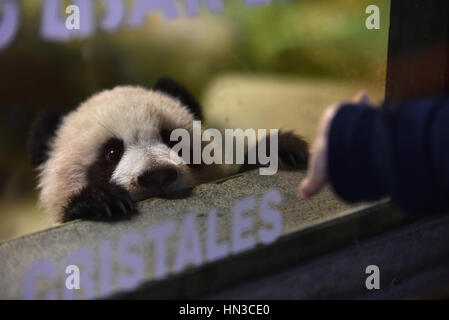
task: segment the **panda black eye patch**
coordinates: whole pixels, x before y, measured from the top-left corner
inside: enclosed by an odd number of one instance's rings
[[[122,140],[117,138],[111,138],[103,145],[102,150],[102,154],[101,159],[105,160],[106,164],[114,164],[118,163],[121,158],[123,154],[124,149],[124,145]]]
[[[172,148],[179,142],[177,141],[172,141],[171,142],[170,137],[172,130],[167,129],[163,129],[160,131],[160,135],[163,142],[165,144],[170,148]]]
[[[122,140],[117,138],[109,138],[100,148],[99,153],[95,162],[89,167],[88,172],[88,177],[89,185],[94,186],[103,186],[108,185],[112,174],[119,162],[124,152],[124,144]]]

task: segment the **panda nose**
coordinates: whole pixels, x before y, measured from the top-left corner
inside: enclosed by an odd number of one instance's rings
[[[176,169],[159,169],[147,171],[138,177],[138,184],[145,188],[161,188],[168,185],[172,183],[176,180],[178,175]]]

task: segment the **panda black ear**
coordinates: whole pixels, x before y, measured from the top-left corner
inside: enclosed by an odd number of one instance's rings
[[[42,164],[48,159],[48,155],[50,147],[50,143],[51,139],[55,136],[57,130],[61,122],[62,116],[60,113],[52,111],[45,110],[38,113],[35,119],[30,128],[27,149],[29,158],[32,165],[37,166]]]
[[[190,92],[183,86],[172,79],[167,77],[161,77],[157,82],[154,87],[154,91],[159,91],[167,94],[181,101],[182,104],[189,108],[189,109],[197,120],[203,120],[203,116],[200,105]]]

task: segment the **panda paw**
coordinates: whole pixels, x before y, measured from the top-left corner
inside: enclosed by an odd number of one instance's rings
[[[284,170],[295,169],[306,169],[309,156],[308,143],[299,136],[290,131],[287,132],[279,132],[278,143],[279,165],[280,169]]]
[[[64,211],[63,222],[67,222],[72,220],[79,219],[101,221],[115,221],[128,219],[138,212],[132,200],[128,191],[121,187],[116,185],[109,185],[111,186],[98,188],[88,187],[84,188],[79,194],[72,199]]]

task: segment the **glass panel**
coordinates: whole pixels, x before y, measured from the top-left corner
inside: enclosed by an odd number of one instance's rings
[[[69,2],[60,2],[59,10],[51,7],[51,1],[43,2],[23,1],[4,3],[1,8],[0,81],[0,137],[3,147],[0,151],[0,210],[1,214],[0,239],[7,239],[46,228],[51,225],[37,205],[36,175],[25,154],[27,131],[37,111],[47,108],[65,112],[71,110],[88,97],[101,90],[124,84],[140,85],[150,89],[161,75],[169,75],[187,86],[204,106],[206,126],[220,128],[273,128],[292,129],[310,142],[314,136],[319,115],[326,106],[334,102],[349,99],[360,89],[368,89],[376,103],[384,97],[389,18],[389,1],[376,1],[380,14],[379,29],[367,30],[366,21],[370,15],[365,12],[371,2],[355,0],[247,1],[234,0],[225,2],[204,0],[200,10],[195,6],[196,1],[176,1],[176,8],[167,4],[151,13],[149,7],[139,7],[139,1],[122,2],[124,6],[107,6],[101,1],[81,8],[81,36],[69,41],[65,24],[64,9]]]

